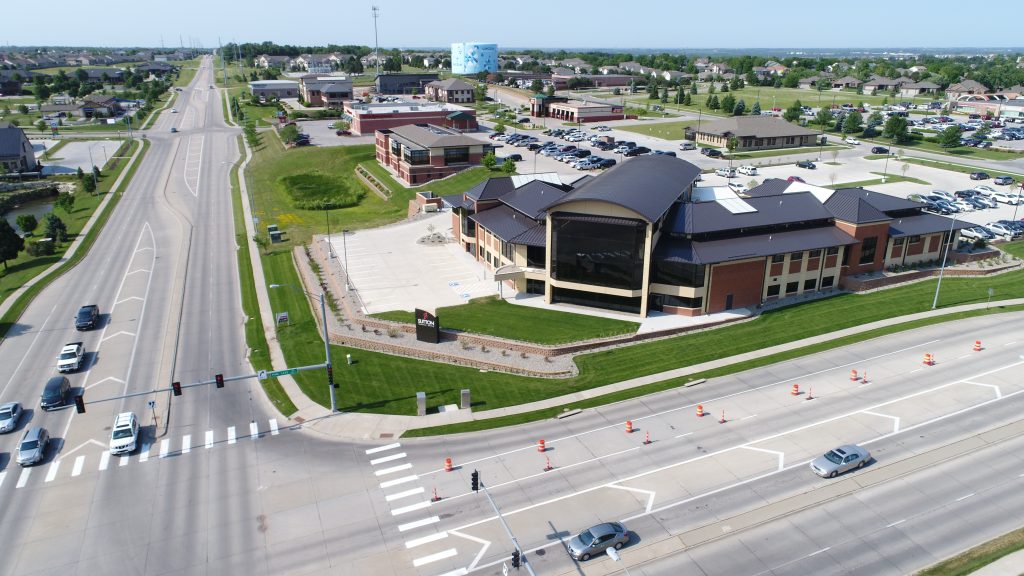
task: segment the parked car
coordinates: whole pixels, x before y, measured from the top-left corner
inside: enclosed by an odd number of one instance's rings
[[[530,151],[537,151],[541,148],[541,144],[537,143],[529,143],[527,146],[527,150]]]
[[[981,239],[986,240],[991,240],[996,237],[988,230],[980,226],[976,226],[969,228],[963,229],[959,232],[961,237],[973,240]]]
[[[738,173],[750,176],[754,176],[758,174],[757,168],[753,166],[749,165],[743,165],[738,168]]]
[[[713,158],[719,158],[723,156],[722,151],[712,148],[701,148],[700,153],[706,156]]]
[[[746,186],[738,182],[731,182],[727,185],[731,190],[737,194],[744,194],[749,190]]]
[[[351,136],[352,134],[350,130],[338,129],[340,130],[336,130],[336,135],[339,136]]]
[[[816,165],[811,161],[807,160],[803,160],[796,163],[796,167],[807,169],[815,169]]]
[[[630,539],[630,533],[622,523],[616,522],[607,522],[590,527],[572,538],[567,545],[567,551],[574,560],[585,561],[595,556],[603,554],[607,548],[613,547],[618,550],[622,548]]]
[[[844,472],[856,468],[862,468],[871,458],[870,453],[865,449],[856,445],[849,444],[840,446],[811,461],[809,466],[814,473],[822,477],[833,478]]]
[[[851,145],[859,145],[860,141],[856,139],[851,137],[844,138],[844,142]]]
[[[17,402],[8,402],[0,406],[0,433],[8,433],[16,429],[23,412],[21,405]]]
[[[1012,185],[1016,182],[1012,177],[1003,175],[1005,176],[1000,176],[993,179],[993,183],[999,185]]]
[[[623,154],[628,157],[633,157],[650,153],[650,149],[642,146],[632,148]]]
[[[786,180],[789,182],[793,182],[806,183],[806,182],[802,177],[798,176],[791,176]]]
[[[922,209],[923,211],[935,214],[944,215],[948,215],[952,213],[952,209],[948,206],[944,206],[936,203],[930,202],[926,202]]]
[[[663,155],[667,156],[676,157],[676,153],[673,151],[656,150],[651,153],[654,155]]]
[[[933,189],[931,193],[932,196],[936,196],[949,202],[952,202],[956,200],[956,196],[953,194],[946,191],[937,189]]]
[[[679,144],[679,149],[685,151],[695,150],[697,148],[693,142],[685,141]]]
[[[1022,203],[1022,199],[1020,195],[1016,193],[1011,193],[997,192],[990,195],[995,201],[1012,205],[1018,205]]]
[[[731,178],[736,176],[736,172],[734,168],[723,167],[715,170],[715,174],[722,177]]]
[[[990,186],[984,185],[980,185],[973,188],[975,191],[982,195],[990,196],[998,191]]]
[[[991,177],[986,172],[980,171],[970,173],[970,180],[986,180]]]
[[[1020,233],[1010,227],[998,222],[991,222],[983,226],[986,229],[997,238],[1000,238],[1006,240],[1012,240],[1020,236]]]
[[[604,159],[599,163],[597,167],[603,169],[612,168],[616,163],[616,159]]]
[[[874,154],[887,154],[889,153],[889,149],[885,147],[880,146],[876,146],[871,148],[871,153]]]
[[[24,467],[36,464],[43,460],[46,451],[49,444],[49,435],[46,429],[42,427],[34,427],[27,430],[17,448],[17,461],[20,466]]]
[[[975,209],[974,205],[964,200],[959,200],[959,199],[951,203],[951,204],[961,212],[967,212],[972,211]]]
[[[506,160],[510,160],[514,162],[519,162],[523,160],[522,154],[514,153],[505,157]]]
[[[976,209],[997,208],[998,204],[995,200],[989,197],[980,195],[976,195],[964,199],[964,201],[971,203]]]

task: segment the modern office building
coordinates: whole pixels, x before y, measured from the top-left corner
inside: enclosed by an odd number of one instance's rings
[[[282,98],[294,98],[298,96],[299,92],[299,82],[291,80],[261,80],[249,82],[251,93],[257,96]]]
[[[479,164],[482,157],[495,149],[489,140],[466,135],[456,130],[428,124],[418,124],[378,130],[375,136],[377,162],[390,169],[407,185],[418,185],[448,176]]]
[[[466,43],[453,43],[451,49],[452,74],[469,75],[484,72],[498,72],[498,49],[497,44],[468,42]]]
[[[624,118],[624,108],[622,103],[604,101],[595,99],[570,99],[565,97],[549,96],[542,94],[536,94],[530,98],[530,115],[536,117],[550,117],[566,122],[576,122],[581,123],[614,120],[620,120]]]
[[[669,156],[639,156],[569,187],[556,177],[517,176],[491,179],[456,197],[444,198],[453,211],[453,231],[457,241],[501,281],[518,291],[545,295],[546,300],[646,315],[654,311],[693,316],[753,306],[791,296],[841,288],[845,278],[894,266],[940,259],[948,242],[956,239],[958,230],[971,225],[923,212],[919,203],[859,188],[833,190],[771,178],[742,197],[725,187],[698,187],[699,167]]]
[[[355,101],[344,102],[344,114],[351,122],[351,130],[358,134],[370,134],[379,130],[414,124],[430,124],[465,131],[477,130],[476,109],[453,104],[431,102],[424,100],[396,102],[366,103]]]
[[[378,75],[375,80],[375,87],[378,94],[423,94],[426,84],[436,81],[440,78],[437,73],[389,73]]]
[[[345,101],[352,100],[353,96],[353,83],[351,79],[343,76],[336,76],[312,74],[308,74],[300,77],[299,90],[307,106],[342,109]]]

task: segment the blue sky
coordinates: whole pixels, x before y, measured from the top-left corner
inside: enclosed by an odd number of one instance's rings
[[[663,0],[636,2],[600,0],[514,0],[510,2],[401,0],[349,0],[300,4],[268,0],[245,0],[241,2],[186,0],[163,3],[122,3],[109,10],[82,10],[78,0],[48,0],[44,12],[64,17],[39,19],[0,30],[0,45],[161,46],[177,46],[180,41],[208,47],[231,40],[303,45],[346,44],[374,45],[371,5],[380,7],[379,36],[381,47],[447,46],[452,42],[470,41],[497,42],[500,47],[579,48],[738,48],[1011,47],[1024,45],[1013,26],[999,26],[998,14],[1020,13],[1020,0],[990,0],[978,6],[977,19],[965,17],[942,0],[904,2],[857,0],[843,2]]]

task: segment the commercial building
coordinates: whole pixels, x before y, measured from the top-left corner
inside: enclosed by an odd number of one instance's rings
[[[262,96],[268,98],[294,98],[298,96],[299,92],[299,83],[292,80],[261,80],[249,82],[249,86],[252,94],[258,96]]]
[[[561,302],[645,315],[654,311],[693,316],[753,306],[777,299],[842,287],[845,278],[891,266],[940,259],[954,231],[971,225],[921,211],[921,204],[859,188],[835,190],[771,179],[740,197],[726,187],[697,187],[699,168],[683,160],[665,156],[639,156],[570,187],[557,178],[517,177],[491,179],[456,197],[444,198],[453,211],[453,231],[458,242],[500,280],[517,291],[544,295],[548,303]]]
[[[498,49],[497,44],[469,42],[465,43],[452,43],[451,48],[451,54],[452,74],[470,75],[482,72],[497,72],[499,68],[498,63]]]
[[[736,151],[746,151],[811,146],[817,144],[818,132],[788,122],[780,118],[768,116],[736,116],[701,124],[696,131],[696,143],[725,148],[732,137],[737,139]]]
[[[31,172],[36,171],[38,166],[32,146],[23,129],[6,122],[0,122],[0,165],[9,173]]]
[[[352,100],[353,94],[353,84],[351,79],[343,76],[328,76],[313,74],[309,74],[300,77],[299,90],[301,95],[307,106],[342,109],[345,101]]]
[[[358,134],[368,134],[384,129],[389,129],[411,124],[430,124],[465,131],[477,130],[476,110],[455,104],[437,103],[417,100],[410,102],[365,103],[356,101],[347,101],[344,105],[344,113],[351,123],[351,130]]]
[[[451,103],[470,103],[474,102],[474,87],[470,84],[462,80],[455,78],[431,82],[425,85],[425,94],[428,99],[440,102]]]
[[[494,149],[489,141],[466,135],[456,130],[428,124],[418,124],[378,130],[375,135],[377,161],[383,166],[391,169],[406,185],[418,185],[454,174],[464,169],[478,165],[482,157]]]
[[[612,120],[620,120],[624,118],[624,109],[621,103],[608,102],[592,99],[571,100],[565,97],[548,96],[543,94],[536,94],[530,98],[531,115],[535,117],[551,117],[566,122],[596,122]]]
[[[438,80],[440,76],[436,73],[390,73],[378,75],[375,80],[375,86],[378,94],[423,94],[426,84]]]

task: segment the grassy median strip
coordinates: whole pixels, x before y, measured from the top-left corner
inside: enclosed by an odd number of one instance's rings
[[[23,293],[0,319],[0,336],[5,336],[37,294],[83,259],[99,235],[142,161],[149,146],[148,140],[132,140],[127,150],[120,156],[129,157],[141,146],[143,147],[137,159],[132,165],[118,189],[111,189],[118,176],[127,164],[127,159],[119,162],[116,168],[105,175],[99,184],[96,196],[80,194],[71,216],[66,223],[70,238],[78,234],[92,215],[94,209],[99,205],[104,193],[114,194],[73,256],[53,272],[42,278]],[[24,269],[13,274],[9,271],[3,275],[5,291],[0,293],[1,298],[24,285],[28,280],[40,274],[63,256],[67,248],[63,248],[58,254],[26,260]]]
[[[890,184],[900,182],[909,182],[922,185],[930,185],[931,183],[916,178],[890,174],[886,175],[882,173],[872,172],[871,174],[877,175],[881,178],[836,184],[825,186],[825,188],[834,189],[851,188],[873,186],[883,184]]]
[[[1014,552],[1024,549],[1024,529],[1019,529],[989,541],[958,555],[938,563],[917,573],[917,576],[966,576]],[[1021,571],[1016,568],[1015,573]]]
[[[999,170],[981,169],[977,167],[936,160],[916,157],[903,157],[889,156],[895,162],[903,162],[965,174],[980,171],[985,171],[993,178],[1001,176],[1009,176],[1019,181],[1024,180],[1024,174]],[[864,158],[870,160],[885,159],[886,155],[869,155]]]

